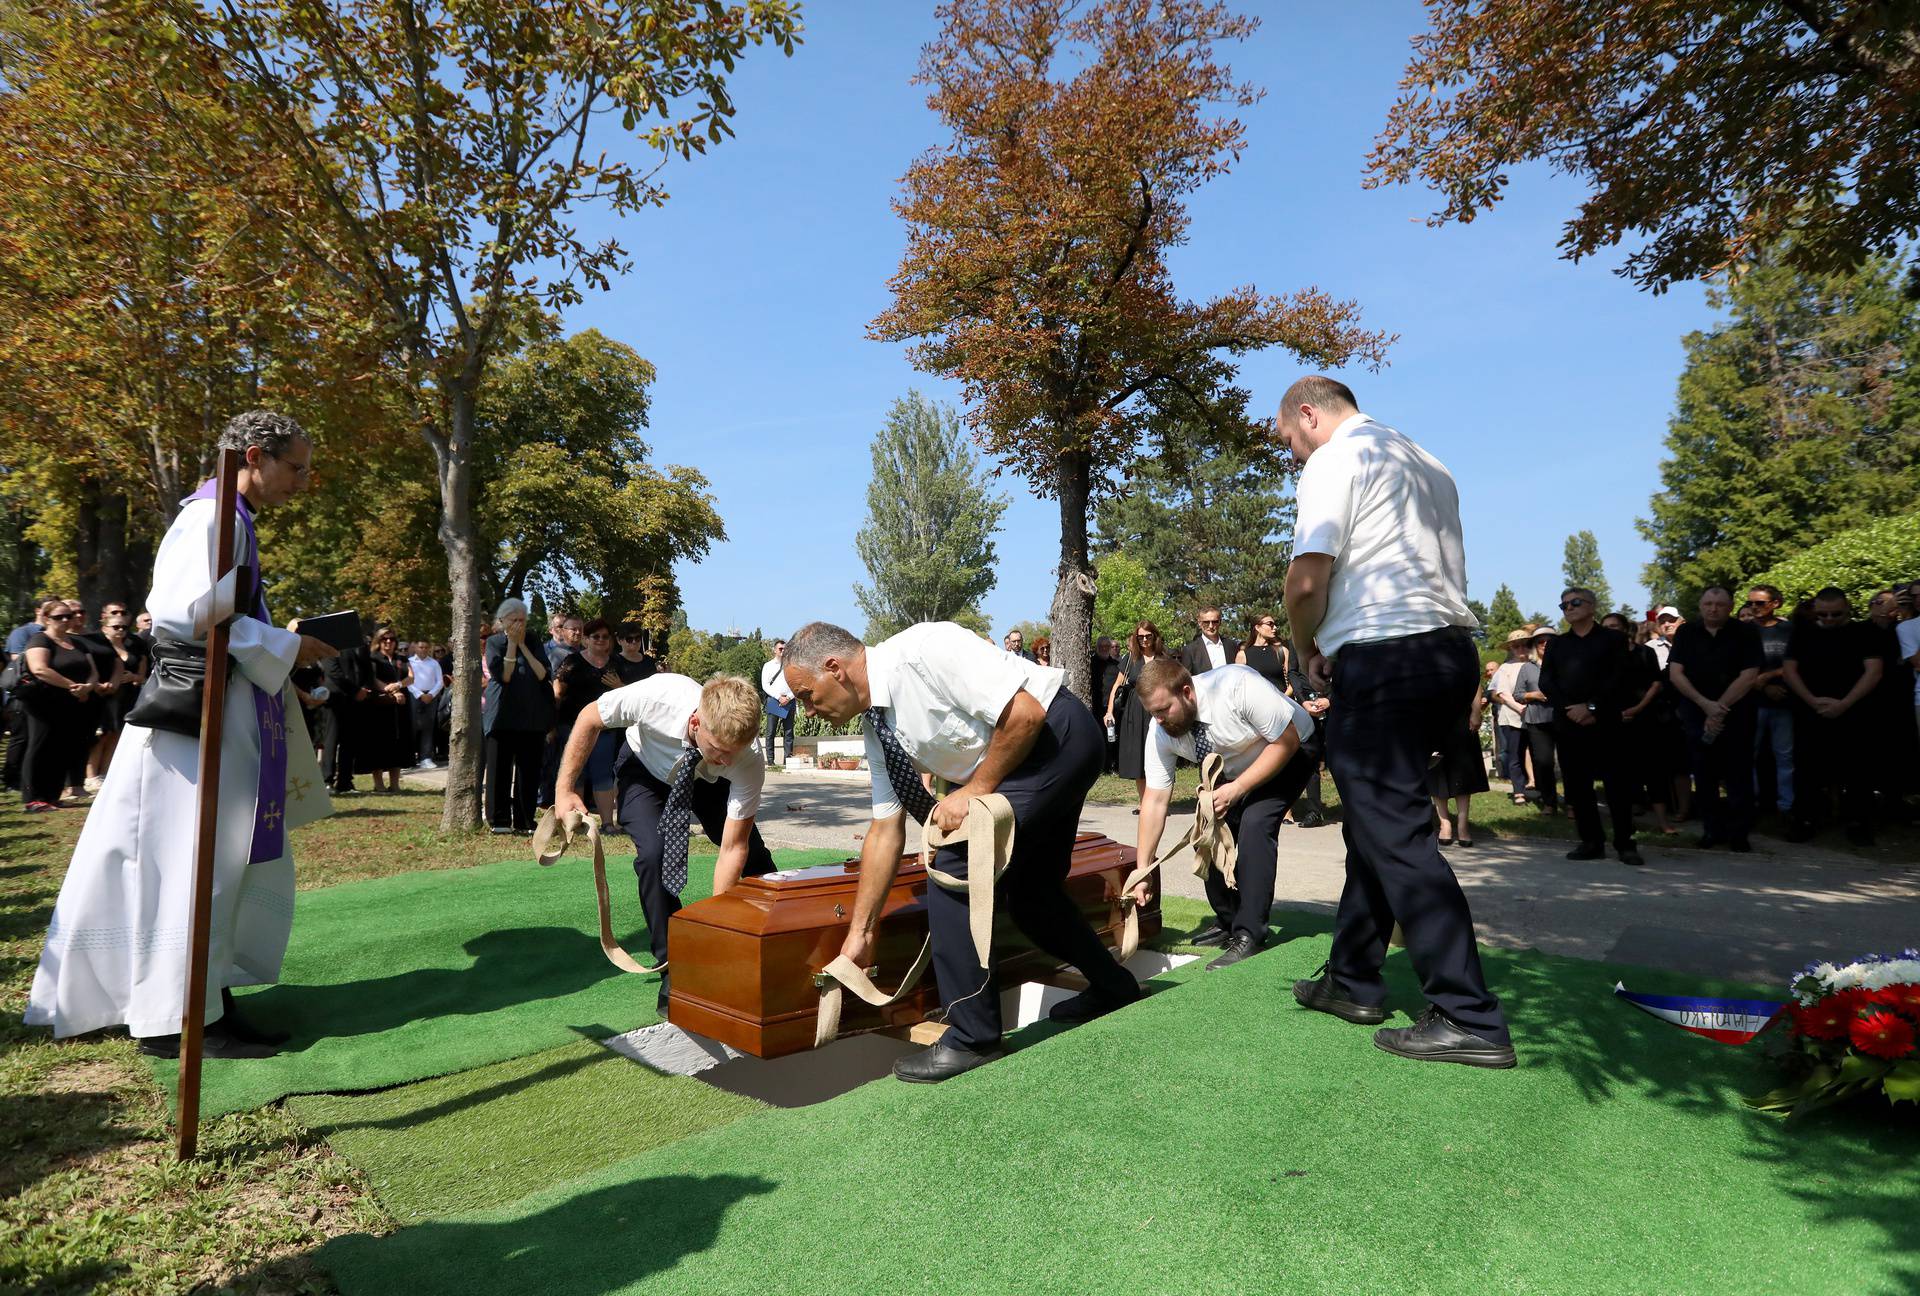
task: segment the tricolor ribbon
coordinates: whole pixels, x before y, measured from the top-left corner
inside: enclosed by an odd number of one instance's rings
[[[1729,1045],[1747,1044],[1785,1013],[1785,1003],[1756,1000],[1642,994],[1628,991],[1622,983],[1616,982],[1614,994],[1650,1015],[1695,1034]]]

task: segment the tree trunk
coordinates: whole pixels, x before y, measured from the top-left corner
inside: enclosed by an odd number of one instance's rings
[[[480,645],[474,635],[481,616],[478,543],[472,512],[472,462],[471,453],[474,395],[472,382],[458,381],[449,393],[451,424],[445,442],[429,437],[435,451],[441,496],[440,538],[447,556],[451,606],[449,637],[453,652],[451,727],[446,790],[442,823],[442,831],[470,831],[478,827],[482,813],[479,799],[484,740],[481,719]]]
[[[1086,453],[1076,452],[1060,456],[1055,484],[1061,519],[1061,544],[1058,581],[1050,615],[1054,664],[1066,671],[1067,686],[1092,707],[1092,618],[1094,606],[1094,580],[1088,557],[1088,504],[1092,466]]]

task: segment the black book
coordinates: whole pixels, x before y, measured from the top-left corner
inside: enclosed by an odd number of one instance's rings
[[[360,647],[364,641],[360,617],[355,610],[346,610],[319,616],[300,619],[298,633],[311,636],[342,651]]]

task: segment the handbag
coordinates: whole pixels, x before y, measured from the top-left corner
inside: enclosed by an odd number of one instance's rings
[[[196,738],[200,737],[207,665],[205,647],[187,642],[157,639],[152,646],[150,672],[134,705],[125,717],[125,724]],[[227,664],[230,679],[233,665],[230,657]]]
[[[9,661],[4,670],[0,670],[0,692],[17,693],[23,686],[38,681],[25,667],[25,651],[23,650]]]

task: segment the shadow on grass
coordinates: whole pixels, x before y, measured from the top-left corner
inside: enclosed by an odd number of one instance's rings
[[[381,1033],[421,1020],[443,1017],[475,1016],[535,1000],[558,999],[586,989],[611,975],[595,939],[571,927],[532,927],[491,931],[466,942],[462,948],[475,959],[471,968],[420,968],[390,976],[324,985],[277,985],[237,996],[248,1017],[290,1032],[294,1038],[281,1052],[296,1052],[321,1040]]]
[[[61,1170],[68,1161],[139,1140],[144,1136],[118,1123],[121,1107],[110,1094],[98,1092],[29,1093],[11,1095],[6,1101],[4,1118],[0,1118],[0,1145],[5,1147],[5,1157],[0,1159],[0,1198],[13,1197],[45,1176]]]
[[[334,1240],[316,1253],[315,1259],[341,1279],[342,1289],[355,1294],[445,1291],[481,1296],[486,1293],[550,1293],[554,1296],[600,1296],[666,1270],[713,1245],[727,1212],[742,1200],[774,1191],[777,1185],[760,1177],[721,1174],[710,1176],[675,1175],[611,1185],[570,1197],[526,1217],[496,1222],[428,1222],[383,1238],[355,1235]]]
[[[626,1065],[623,1059],[609,1050],[599,1055],[582,1055],[558,1060],[532,1073],[509,1079],[426,1106],[381,1119],[322,1121],[317,1127],[322,1134],[329,1135],[350,1130],[402,1130],[428,1123],[462,1110],[492,1102],[528,1088],[561,1078],[592,1066],[603,1064]]]

